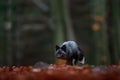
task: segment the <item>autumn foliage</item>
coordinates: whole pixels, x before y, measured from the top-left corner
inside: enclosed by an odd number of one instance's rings
[[[61,65],[50,65],[46,68],[34,68],[31,66],[25,66],[15,67],[17,66],[9,67],[0,67],[0,80],[120,80],[120,66],[118,65],[105,66],[97,67],[90,67],[86,65],[82,66],[77,66]]]

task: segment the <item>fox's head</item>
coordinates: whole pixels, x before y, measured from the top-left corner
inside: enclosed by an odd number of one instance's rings
[[[61,46],[56,45],[56,48],[55,55],[57,58],[66,59],[67,58],[66,51],[66,46],[64,45],[60,47]]]

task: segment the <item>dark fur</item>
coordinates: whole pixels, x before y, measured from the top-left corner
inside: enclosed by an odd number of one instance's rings
[[[61,46],[56,45],[56,50],[55,54],[57,58],[63,59],[67,59],[68,64],[72,65],[77,63],[78,61],[82,61],[84,56],[81,49],[80,49],[76,43],[77,42],[71,41],[66,41],[68,42],[64,42]]]

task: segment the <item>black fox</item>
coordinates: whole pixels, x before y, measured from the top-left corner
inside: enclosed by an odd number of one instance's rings
[[[66,59],[68,64],[70,65],[74,65],[78,62],[84,64],[85,62],[85,58],[82,52],[82,51],[78,46],[76,42],[72,41],[68,41],[64,42],[61,46],[56,45],[56,49],[55,56],[58,58],[62,59]]]

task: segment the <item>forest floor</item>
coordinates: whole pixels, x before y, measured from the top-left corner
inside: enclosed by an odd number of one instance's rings
[[[0,80],[120,80],[120,65],[109,65],[94,67],[89,67],[88,65],[78,66],[73,66],[62,64],[63,65],[54,64],[50,64],[50,65],[46,67],[45,65],[41,67],[27,66],[15,66],[7,67],[9,66],[0,67]]]

